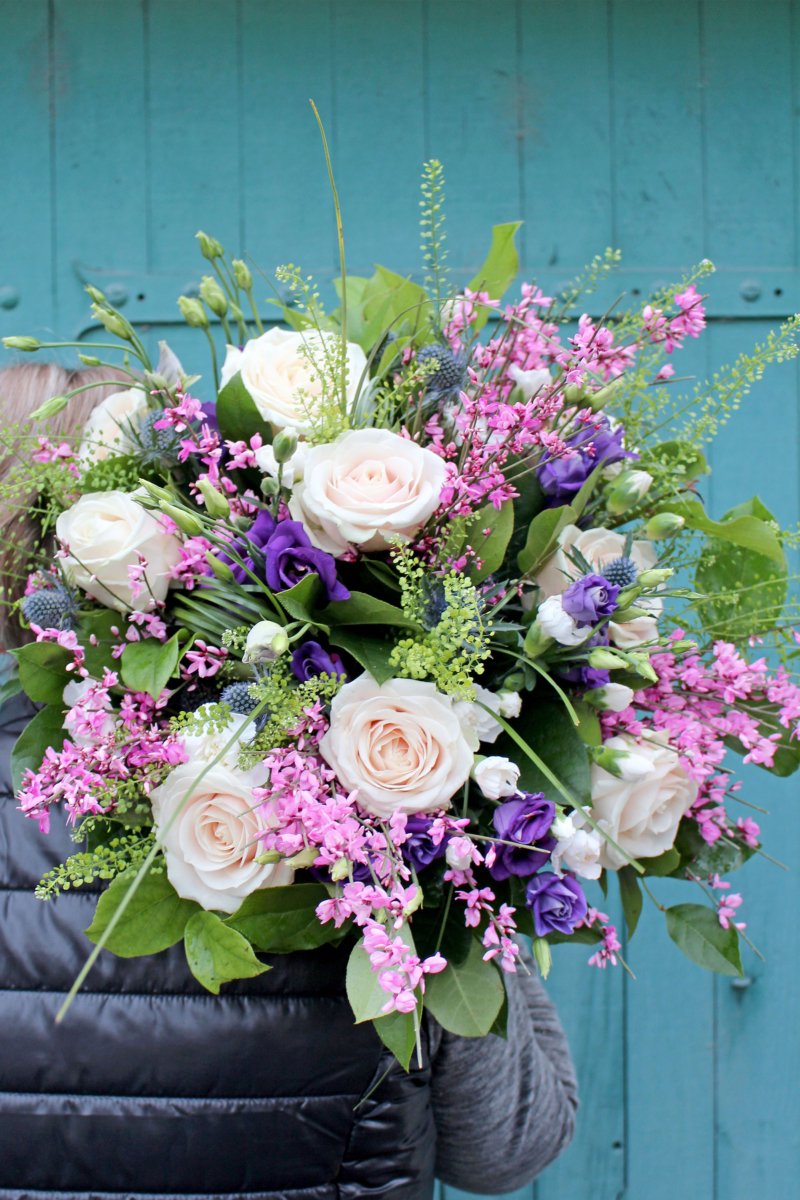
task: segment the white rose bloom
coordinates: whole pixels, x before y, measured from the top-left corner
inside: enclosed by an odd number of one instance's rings
[[[246,772],[222,763],[213,766],[202,779],[197,780],[207,765],[201,759],[179,764],[151,795],[156,834],[160,836],[176,812],[181,809],[164,840],[167,875],[179,896],[197,901],[205,909],[233,913],[250,893],[261,888],[292,884],[293,872],[285,863],[260,864],[255,861],[261,850],[257,835],[277,825],[269,805],[255,809],[252,788],[266,782],[269,770],[261,765]],[[186,792],[191,789],[190,798],[181,806]]]
[[[586,879],[599,879],[602,869],[600,858],[605,843],[602,835],[594,830],[581,828],[575,831],[570,838],[559,841],[552,855],[553,871],[560,876],[565,868]]]
[[[495,800],[514,795],[518,789],[518,782],[520,774],[520,768],[510,760],[501,756],[489,756],[481,759],[474,766],[471,773],[486,799]]]
[[[273,449],[271,445],[265,445],[255,452],[255,457],[257,465],[262,472],[269,475],[280,482],[281,486],[290,489],[302,479],[309,452],[311,448],[307,442],[299,442],[294,453],[282,466],[277,463]]]
[[[552,383],[552,377],[549,371],[545,368],[529,370],[522,370],[517,364],[512,364],[508,369],[508,373],[522,391],[526,400],[533,398],[541,391]]]
[[[165,533],[158,519],[142,507],[134,497],[119,491],[85,494],[70,508],[59,515],[55,526],[58,540],[70,553],[63,565],[71,580],[102,604],[121,612],[148,606],[151,592],[156,601],[165,600],[170,583],[170,572],[181,560],[181,541],[174,535]],[[148,564],[145,574],[148,583],[136,602],[133,598],[127,568],[140,565],[139,552],[143,555]]]
[[[296,485],[289,506],[292,518],[303,523],[313,544],[331,554],[339,557],[356,544],[363,551],[386,550],[395,537],[407,542],[436,510],[445,480],[445,463],[439,456],[409,440],[387,430],[368,428],[344,433],[333,443],[316,446],[309,452],[302,481]]]
[[[76,733],[76,721],[67,714],[62,726],[68,733],[74,743],[86,746],[95,744],[102,738],[113,732],[116,726],[116,717],[113,713],[111,702],[107,699],[103,706],[106,711],[101,727],[95,736]],[[95,681],[91,679],[71,680],[63,689],[62,697],[64,705],[71,709],[82,700],[93,685]]]
[[[502,731],[502,726],[477,703],[466,701],[454,702],[453,710],[460,721],[465,738],[473,751],[478,751],[480,742],[493,743]],[[502,716],[502,702],[499,694],[494,693],[475,683],[474,687],[476,699]]]
[[[396,811],[412,814],[449,806],[451,797],[467,781],[474,758],[463,734],[450,697],[438,692],[432,683],[397,678],[379,686],[367,672],[339,690],[331,705],[330,727],[320,743],[320,752],[348,791],[356,789],[360,807],[386,820]]]
[[[617,778],[594,763],[591,769],[592,779],[592,816],[631,857],[656,857],[672,847],[681,818],[697,798],[699,788],[680,763],[678,755],[660,735],[645,741],[638,741],[628,735],[620,735],[606,741],[605,746],[647,760],[653,769],[646,774],[630,780]],[[609,844],[605,842],[600,858],[601,865],[613,870],[619,869],[627,861]]]
[[[307,407],[321,395],[320,370],[329,371],[331,364],[339,360],[339,340],[335,334],[312,331],[291,331],[274,327],[263,335],[246,343],[239,360],[231,355],[231,367],[237,361],[242,381],[263,418],[279,428],[309,429]],[[366,365],[366,357],[359,344],[347,343],[347,403],[351,405]]]
[[[137,446],[131,435],[131,430],[138,432],[140,418],[148,412],[148,397],[142,388],[131,388],[108,396],[95,408],[84,425],[82,439],[78,453],[79,460],[85,464],[105,460],[109,455],[128,453]]]
[[[574,618],[564,611],[560,595],[553,595],[546,598],[539,608],[536,619],[537,623],[545,634],[565,646],[577,646],[586,640],[590,632],[589,628],[583,629],[579,628]]]
[[[220,391],[225,386],[241,368],[242,364],[243,352],[238,346],[226,344],[226,356],[220,372]]]

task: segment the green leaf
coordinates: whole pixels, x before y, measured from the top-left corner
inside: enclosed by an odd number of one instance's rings
[[[626,865],[617,872],[621,900],[629,937],[632,938],[637,926],[643,904],[643,898],[636,871],[631,865]]]
[[[312,612],[314,605],[322,590],[321,582],[317,573],[313,573],[306,576],[290,589],[275,594],[279,602],[294,619],[306,622],[312,621]]]
[[[463,911],[460,905],[451,902],[439,949],[448,962],[460,967],[468,958],[474,939],[471,929],[465,925]],[[414,936],[420,958],[427,958],[436,952],[442,925],[446,901],[435,907],[430,906],[426,901],[425,905],[414,914],[413,921]],[[427,889],[427,878],[430,872],[430,868],[422,876]]]
[[[648,858],[641,856],[638,860],[645,869],[645,874],[658,877],[668,876],[679,867],[681,859],[680,853],[673,847],[659,856]]]
[[[0,688],[0,707],[23,690],[17,670],[13,673]]]
[[[390,665],[389,659],[394,645],[382,639],[365,637],[347,628],[332,630],[329,636],[330,645],[346,650],[364,669],[368,671],[379,685],[383,684],[394,677],[396,669]]]
[[[470,568],[470,576],[474,582],[480,582],[503,565],[506,549],[514,529],[514,511],[513,502],[509,500],[503,503],[499,511],[491,504],[484,506],[470,519],[465,528],[465,544],[469,544],[483,564],[480,569]],[[484,533],[487,528],[490,534]]]
[[[599,747],[602,743],[602,735],[599,717],[596,709],[584,701],[572,699],[571,704],[580,722],[577,728],[578,735],[584,744]]]
[[[111,651],[113,647],[119,644],[119,638],[111,633],[111,626],[118,628],[124,624],[124,619],[114,610],[105,609],[83,614],[80,619],[77,634],[84,651],[84,665],[91,675],[98,679],[102,677],[105,669],[119,670],[119,662],[113,658]],[[92,635],[97,639],[97,645],[92,645],[90,639]]]
[[[716,910],[704,905],[682,904],[667,909],[666,914],[667,931],[680,950],[693,962],[706,969],[723,975],[743,977],[739,948],[738,932],[732,924],[726,931],[719,923]]]
[[[725,835],[710,845],[703,839],[696,822],[690,819],[685,819],[680,822],[673,849],[680,854],[680,862],[671,873],[677,877],[688,877],[706,879],[715,873],[726,874],[741,868],[756,851],[739,840],[728,839]]]
[[[375,275],[364,291],[364,315],[368,321],[380,313],[381,332],[391,327],[398,333],[407,328],[411,331],[419,332],[426,328],[430,302],[424,289],[419,285],[377,264]]]
[[[364,593],[353,591],[349,600],[332,602],[315,614],[315,619],[319,618],[331,626],[367,625],[386,625],[410,629],[419,633],[423,632],[422,627],[415,621],[405,616],[402,609]]]
[[[545,506],[545,496],[534,473],[530,472],[518,481],[516,485],[519,493],[512,502],[514,507],[514,531],[507,550],[508,558],[516,561],[518,553],[523,549],[531,521]],[[504,470],[507,477],[514,477],[517,469],[523,469],[524,461],[521,457],[510,458]]]
[[[190,918],[185,927],[184,941],[187,960],[192,973],[206,989],[215,994],[219,993],[221,984],[236,979],[253,978],[271,969],[269,965],[259,962],[246,938],[228,926],[214,912],[198,911]]]
[[[680,470],[682,483],[687,483],[701,475],[709,473],[709,469],[705,456],[696,448],[678,440],[673,440],[652,446],[642,458],[642,466],[646,465],[646,460],[653,460],[671,469],[674,475],[676,467]]]
[[[260,434],[265,444],[271,444],[273,435],[271,427],[261,416],[251,396],[241,379],[241,373],[237,372],[219,393],[216,408],[216,414],[220,430],[220,435],[223,440],[243,440],[249,444],[251,437],[256,433]]]
[[[784,565],[785,557],[777,534],[765,521],[750,515],[740,515],[729,521],[716,522],[707,517],[702,504],[695,499],[660,503],[657,507],[656,512],[670,512],[684,517],[687,527],[744,547]]]
[[[576,522],[577,514],[570,505],[557,508],[544,509],[535,516],[529,527],[525,545],[518,555],[517,560],[520,571],[524,574],[533,574],[555,550],[559,535],[565,527]]]
[[[561,702],[537,691],[533,694],[524,693],[521,714],[513,723],[513,728],[577,800],[580,804],[589,804],[591,799],[590,765],[585,745],[568,712]],[[564,804],[564,796],[527,756],[506,733],[501,733],[494,745],[492,753],[510,758],[520,767],[520,787],[527,791],[543,791],[548,799],[558,804]]]
[[[374,1027],[383,1042],[395,1056],[405,1070],[408,1070],[416,1039],[413,1013],[403,1013],[395,1011],[372,1020]]]
[[[501,1010],[505,994],[504,985],[496,968],[489,962],[484,962],[482,944],[473,936],[470,952],[465,962],[460,966],[449,963],[444,971],[426,978],[425,1006],[444,1029],[459,1036],[470,1037],[481,1037],[490,1031]]]
[[[357,1024],[381,1018],[386,1015],[381,1010],[390,998],[379,984],[379,972],[374,972],[368,955],[364,949],[362,938],[353,949],[348,961],[346,980],[347,993]],[[408,946],[414,947],[413,937],[409,926],[406,922],[399,930],[400,935]]]
[[[563,934],[555,931],[548,934],[546,939],[550,945],[566,943],[584,945],[594,945],[602,941],[602,935],[599,929],[593,926],[576,928],[571,934]]]
[[[66,670],[68,664],[74,661],[74,653],[52,642],[40,642],[27,645],[13,652],[19,664],[19,679],[22,687],[32,701],[63,706],[63,689],[75,676]]]
[[[471,291],[486,291],[492,299],[501,299],[513,282],[518,272],[518,256],[514,241],[516,233],[523,222],[512,222],[493,226],[492,244],[483,265],[468,286]],[[489,308],[482,308],[473,322],[473,327],[477,330],[482,328],[488,318]]]
[[[28,724],[15,742],[11,757],[12,779],[14,792],[18,791],[21,785],[24,771],[29,769],[35,772],[41,767],[45,752],[50,747],[60,751],[65,740],[69,740],[63,727],[64,715],[63,705],[49,705],[38,713]]]
[[[320,923],[315,910],[320,902],[329,898],[328,892],[324,885],[315,883],[302,883],[288,886],[259,889],[250,894],[235,913],[224,922],[242,934],[261,951],[275,953],[286,953],[299,950],[310,950],[328,942],[341,939],[346,929],[336,929],[333,922]]]
[[[179,897],[163,868],[159,871],[151,870],[138,887],[106,943],[106,948],[120,957],[135,957],[157,953],[175,944],[183,938],[187,920],[201,909],[197,902]],[[136,870],[129,870],[115,878],[100,898],[92,923],[85,933],[94,944],[98,942],[136,875]]]
[[[781,618],[787,594],[787,566],[768,556],[719,538],[710,537],[705,541],[695,573],[695,590],[709,598],[698,605],[698,611],[705,626],[714,638],[739,639],[771,629]],[[723,523],[751,517],[774,526],[774,517],[756,496],[724,514]]]
[[[126,686],[135,691],[147,693],[157,700],[175,671],[179,659],[180,649],[176,634],[165,643],[160,643],[156,638],[150,638],[128,644],[121,661],[121,677]]]

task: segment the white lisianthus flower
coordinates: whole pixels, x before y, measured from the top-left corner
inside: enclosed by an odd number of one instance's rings
[[[452,795],[468,780],[474,757],[463,734],[450,697],[438,691],[432,683],[397,678],[380,685],[366,672],[342,687],[331,703],[330,728],[320,742],[320,752],[347,791],[356,790],[359,806],[385,820],[398,811],[412,814],[449,806]]]
[[[340,344],[336,334],[311,331],[289,331],[276,326],[261,336],[247,342],[239,358],[229,352],[230,367],[240,371],[242,382],[263,418],[279,428],[309,429],[308,407],[313,406],[322,394],[321,373],[327,376],[334,370],[338,371]],[[346,395],[349,408],[352,403],[367,361],[361,346],[348,342],[346,351],[347,367]]]
[[[454,705],[454,710],[461,724],[464,735],[473,751],[477,751],[481,742],[493,743],[502,731],[502,726],[476,702],[458,701]],[[504,701],[501,697],[508,693],[494,693],[475,683],[474,688],[477,701],[501,715]],[[518,711],[512,715],[518,715]]]
[[[651,770],[632,778],[618,778],[596,764],[592,764],[592,816],[623,850],[633,857],[656,857],[672,847],[681,818],[697,798],[699,787],[681,764],[677,753],[668,743],[665,735],[658,734],[644,742],[623,734],[610,739],[604,745],[610,749],[625,752],[633,759],[645,759]],[[619,869],[627,861],[606,841],[600,857],[601,865],[613,870]]]
[[[514,795],[517,791],[520,772],[520,768],[510,760],[501,756],[477,756],[471,774],[483,794],[488,800],[496,800]]]
[[[289,645],[289,641],[284,627],[274,622],[266,620],[259,622],[253,626],[247,636],[243,660],[247,664],[271,662],[287,651]]]
[[[315,446],[308,454],[302,481],[295,486],[289,505],[292,517],[303,523],[313,544],[335,556],[342,556],[355,544],[362,551],[386,550],[398,536],[402,542],[409,540],[437,509],[446,473],[444,461],[430,450],[385,429],[368,428],[347,431],[333,443]]]
[[[620,712],[630,706],[635,694],[633,688],[612,681],[607,684],[588,693],[584,697],[595,707],[605,711]]]
[[[581,828],[574,831],[570,838],[559,840],[551,858],[554,872],[558,875],[562,874],[564,869],[571,871],[583,878],[590,879],[599,879],[602,869],[600,858],[605,843],[601,834],[594,830]]]
[[[277,827],[277,820],[269,803],[255,808],[252,788],[266,783],[270,770],[261,764],[246,772],[226,763],[219,762],[200,780],[207,763],[201,757],[179,765],[151,795],[156,835],[160,836],[177,812],[177,816],[165,835],[164,846],[168,878],[180,897],[195,900],[205,909],[234,913],[245,897],[260,888],[292,884],[294,872],[284,863],[259,864],[256,859],[261,852],[258,833]],[[190,798],[183,803],[187,790]]]
[[[552,383],[552,377],[549,370],[543,368],[528,370],[522,370],[517,364],[511,364],[508,369],[508,373],[523,393],[525,400],[531,399]]]
[[[279,481],[282,487],[290,489],[302,479],[310,448],[308,442],[299,442],[296,449],[289,459],[282,464],[278,464],[271,445],[265,445],[255,452],[255,458],[258,468],[264,473]]]
[[[555,639],[560,644],[566,646],[577,646],[586,640],[590,631],[586,629],[580,629],[573,617],[564,610],[560,594],[547,597],[540,606],[535,620],[544,634]]]
[[[85,494],[70,508],[59,515],[55,526],[58,540],[70,553],[64,561],[65,571],[73,582],[105,606],[124,612],[136,608],[127,567],[140,565],[140,555],[147,561],[145,594],[137,605],[147,604],[151,596],[158,602],[165,600],[170,583],[172,570],[181,560],[181,541],[175,535],[166,533],[158,518],[143,508],[133,496],[119,491]]]
[[[522,699],[520,693],[513,691],[504,691],[497,692],[496,696],[499,703],[498,714],[506,719],[514,719],[520,715],[522,704]]]
[[[79,460],[85,465],[104,460],[110,455],[129,453],[137,447],[130,431],[138,432],[140,418],[148,412],[148,396],[142,388],[130,388],[108,396],[94,409],[83,427],[83,434],[78,453]]]

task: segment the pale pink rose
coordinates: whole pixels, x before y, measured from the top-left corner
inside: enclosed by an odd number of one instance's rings
[[[631,753],[648,761],[653,770],[632,779],[617,778],[596,764],[592,765],[592,815],[603,831],[607,833],[632,857],[656,857],[672,847],[681,818],[697,798],[699,788],[680,763],[678,753],[667,744],[665,735],[657,735],[648,739],[635,739],[627,735],[620,735],[607,740],[604,745],[613,750]],[[600,857],[600,864],[615,871],[625,865],[626,860],[606,841]]]
[[[331,727],[320,742],[320,752],[348,791],[357,789],[360,807],[386,820],[397,810],[411,814],[449,806],[453,794],[467,781],[474,759],[449,696],[439,693],[432,683],[397,678],[379,686],[367,672],[338,691],[331,705]]]
[[[365,551],[385,550],[397,536],[402,542],[410,539],[435,511],[445,479],[445,463],[435,453],[388,430],[369,428],[345,433],[333,443],[316,446],[308,453],[302,481],[296,485],[289,505],[292,517],[303,522],[313,543],[329,553],[340,557],[354,545]]]
[[[198,782],[181,810],[184,796],[201,774],[206,764],[199,755],[191,761],[177,766],[151,796],[156,833],[160,835],[176,812],[181,809],[164,840],[167,875],[179,896],[197,901],[204,909],[234,913],[245,897],[257,889],[292,884],[294,871],[284,863],[260,864],[255,861],[263,849],[256,839],[259,832],[275,827],[276,823],[269,805],[255,808],[252,789],[266,781],[269,769],[259,766],[246,772],[220,762]]]

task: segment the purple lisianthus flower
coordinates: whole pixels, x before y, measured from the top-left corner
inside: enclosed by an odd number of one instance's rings
[[[589,574],[573,582],[562,595],[562,604],[564,611],[574,619],[579,627],[597,624],[601,620],[612,615],[617,606],[616,600],[621,588],[608,582],[602,575]]]
[[[575,878],[566,874],[561,878],[550,872],[543,872],[530,879],[526,887],[526,905],[532,912],[536,937],[544,937],[553,931],[566,935],[571,934],[587,914],[588,904],[582,888]]]
[[[318,643],[314,641],[307,641],[292,653],[291,660],[292,670],[297,679],[303,682],[321,674],[335,675],[345,679],[347,678],[340,656],[334,653],[329,653]]]
[[[513,875],[524,876],[531,875],[547,862],[557,839],[548,835],[555,816],[555,804],[545,799],[543,793],[525,793],[500,805],[493,814],[493,822],[496,832],[503,842],[494,844],[496,857],[489,869],[494,879],[503,880]],[[503,844],[508,842],[518,843],[514,845]],[[535,844],[537,849],[529,849]]]
[[[337,578],[335,560],[333,556],[313,546],[301,522],[286,520],[279,523],[267,540],[265,547],[266,562],[265,573],[267,584],[277,593],[293,587],[309,574],[317,573],[325,591],[324,603],[350,599],[350,593]]]
[[[233,542],[232,547],[237,557],[245,565],[241,565],[223,551],[218,557],[229,565],[236,581],[240,583],[249,582],[249,577],[244,567],[260,578],[264,578],[264,565],[265,559],[264,548],[276,528],[275,518],[265,509],[260,510],[251,527],[244,535]]]
[[[554,673],[560,679],[573,684],[585,690],[606,686],[610,681],[610,672],[606,669],[592,667],[587,662],[577,662],[567,668],[554,666]],[[596,646],[609,646],[609,638],[607,632],[603,630],[596,633],[584,643],[583,649],[587,651]]]
[[[450,839],[447,835],[442,838],[437,846],[430,835],[432,820],[421,815],[412,815],[407,818],[405,829],[408,837],[401,847],[403,857],[417,872],[445,854],[447,843]]]
[[[620,426],[612,431],[607,417],[599,414],[591,423],[566,439],[566,445],[579,451],[573,458],[557,458],[542,464],[536,472],[539,483],[547,498],[548,507],[567,504],[575,497],[593,470],[602,462],[607,466],[627,458],[638,459],[639,455],[621,448],[625,430]]]

